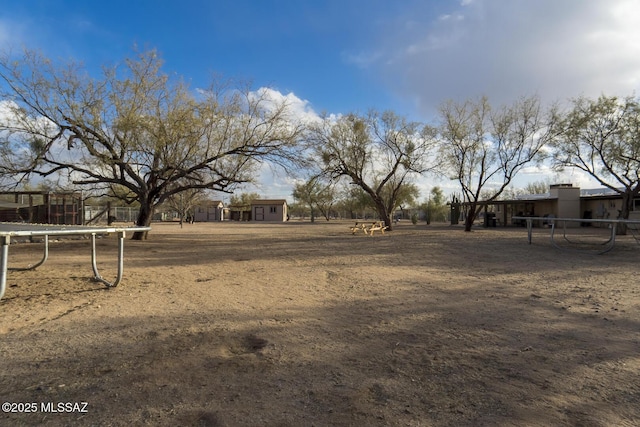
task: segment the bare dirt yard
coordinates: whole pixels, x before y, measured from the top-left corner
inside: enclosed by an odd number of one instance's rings
[[[401,224],[386,235],[350,235],[349,222],[311,223],[292,222],[281,224],[227,223],[186,225],[155,224],[147,242],[126,241],[124,281],[113,290],[91,281],[90,244],[86,239],[51,243],[50,260],[35,271],[9,271],[6,295],[0,302],[0,398],[4,403],[0,425],[195,426],[640,426],[640,289],[638,275],[640,246],[629,236],[619,238],[615,250],[603,255],[563,251],[551,247],[546,229],[534,229],[533,245],[527,244],[525,229],[479,229],[467,234],[458,226]],[[105,279],[115,276],[116,237],[107,237],[98,241],[98,264]],[[24,266],[40,259],[42,244],[18,243],[10,246],[9,266]]]

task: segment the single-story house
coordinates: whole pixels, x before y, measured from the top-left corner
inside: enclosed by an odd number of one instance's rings
[[[223,202],[218,200],[208,201],[198,204],[194,209],[194,221],[199,222],[206,222],[221,221],[225,220],[225,210]]]
[[[618,217],[619,212],[622,208],[622,196],[618,193],[607,188],[583,190],[570,184],[552,184],[548,193],[540,194],[523,195],[510,200],[501,200],[489,202],[480,202],[484,209],[480,216],[484,221],[486,225],[523,225],[523,223],[510,219],[514,216],[556,217],[598,219],[614,219]],[[629,219],[640,219],[640,198],[634,200],[634,208],[630,215]],[[454,207],[464,210],[466,203],[461,203]],[[452,223],[459,219],[452,216]],[[575,226],[580,226],[576,222]]]
[[[252,221],[256,221],[283,222],[287,221],[289,216],[287,203],[285,199],[256,199],[251,202],[251,217]]]

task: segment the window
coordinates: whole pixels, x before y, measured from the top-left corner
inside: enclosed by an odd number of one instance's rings
[[[270,209],[270,213],[277,213],[277,207],[275,206],[271,206]]]

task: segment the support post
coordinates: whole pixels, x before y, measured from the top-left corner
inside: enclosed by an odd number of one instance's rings
[[[118,255],[117,274],[116,278],[112,283],[102,278],[98,271],[97,267],[96,254],[96,233],[91,233],[91,256],[92,266],[94,274],[94,279],[104,284],[108,287],[116,287],[120,282],[122,278],[123,272],[124,245],[125,231],[117,231],[118,239]]]
[[[0,255],[0,299],[3,297],[6,289],[7,266],[8,258],[8,252],[10,241],[10,236],[0,236],[0,242],[1,246]]]

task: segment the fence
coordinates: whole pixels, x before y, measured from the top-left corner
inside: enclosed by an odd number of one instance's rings
[[[117,222],[134,223],[138,217],[139,209],[134,207],[127,207],[113,206],[109,208],[108,206],[84,206],[84,220],[86,224],[97,224],[113,222]],[[111,217],[111,221],[109,221],[109,217]]]
[[[57,224],[82,224],[81,211],[82,213],[82,192],[76,192],[23,191],[21,191],[23,192],[0,192],[0,221]]]

